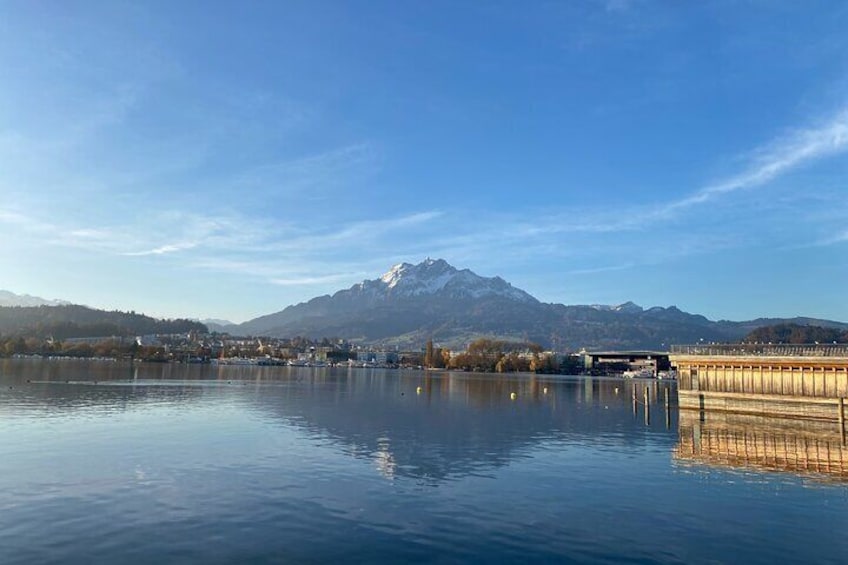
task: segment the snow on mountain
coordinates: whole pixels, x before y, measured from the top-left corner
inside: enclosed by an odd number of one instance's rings
[[[220,319],[209,318],[205,319],[196,320],[205,325],[211,325],[209,324],[220,326],[232,326],[236,324],[228,320]]]
[[[7,307],[13,307],[18,306],[22,307],[45,306],[52,306],[67,305],[71,303],[60,300],[49,300],[39,297],[26,294],[19,295],[7,290],[0,290],[0,306]]]
[[[354,289],[394,298],[427,295],[445,294],[454,297],[480,298],[487,296],[497,296],[523,302],[538,302],[535,298],[523,291],[514,287],[499,277],[482,277],[467,269],[459,270],[441,259],[434,260],[429,258],[419,264],[401,263],[394,266],[377,280],[365,281],[356,285]]]
[[[642,307],[630,301],[616,305],[608,305],[594,304],[590,307],[600,311],[618,312],[638,314],[645,311]]]
[[[702,339],[719,342],[737,340],[762,323],[712,322],[703,316],[686,313],[674,306],[643,308],[630,301],[616,305],[572,306],[542,302],[498,277],[482,277],[467,269],[458,270],[443,260],[428,259],[418,264],[400,263],[376,279],[367,280],[330,295],[325,295],[246,322],[226,330],[247,335],[330,337],[342,337],[358,343],[417,349],[430,339],[448,348],[463,348],[473,339],[483,336],[514,341],[529,340],[543,345],[569,349],[649,349],[663,347],[670,343],[688,343]]]

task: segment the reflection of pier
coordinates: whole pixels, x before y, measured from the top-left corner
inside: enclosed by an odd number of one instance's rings
[[[703,421],[697,412],[680,412],[679,431],[679,441],[674,452],[675,459],[681,462],[701,463],[713,466],[807,474],[821,474],[836,478],[841,481],[848,481],[848,450],[844,442],[844,435],[836,424],[823,422],[791,420],[739,414],[708,413]]]
[[[678,370],[679,386],[679,404],[681,408],[760,414],[796,418],[844,421],[844,400],[848,393],[848,345],[737,345],[673,346],[670,360]]]

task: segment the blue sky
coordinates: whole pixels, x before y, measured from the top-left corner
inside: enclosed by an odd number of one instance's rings
[[[168,317],[214,317],[242,321],[379,275],[395,263],[439,257],[486,276],[499,275],[544,301],[572,304],[636,302],[644,306],[672,305],[716,319],[806,315],[848,321],[848,8],[845,2],[653,2],[634,0],[551,2],[366,2],[0,2],[0,289]]]

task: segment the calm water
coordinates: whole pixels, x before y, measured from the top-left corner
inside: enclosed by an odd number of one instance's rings
[[[694,445],[710,435],[708,423],[678,422],[676,407],[668,415],[663,407],[663,383],[651,383],[650,423],[646,423],[644,406],[633,407],[631,383],[615,380],[357,370],[156,365],[130,367],[121,363],[0,360],[0,563],[242,563],[435,561],[496,562],[532,561],[634,563],[840,563],[848,561],[848,481],[836,471],[802,472],[797,460],[779,471],[734,457],[692,455]]]

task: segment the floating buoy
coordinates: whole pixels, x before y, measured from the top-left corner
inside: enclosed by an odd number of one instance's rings
[[[545,387],[543,389],[543,394],[547,394],[548,393],[548,389],[549,388]]]
[[[418,394],[420,395],[422,391],[422,389],[420,386],[416,388],[416,394]]]
[[[511,392],[513,393],[510,393],[510,398],[511,400],[515,400],[517,396],[515,392]]]
[[[615,394],[618,394],[619,392],[619,390],[617,386],[614,390]]]

